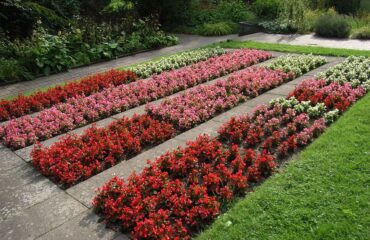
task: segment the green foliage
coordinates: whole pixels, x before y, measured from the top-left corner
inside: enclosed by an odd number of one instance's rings
[[[265,31],[269,33],[280,33],[284,34],[293,33],[297,32],[297,28],[293,25],[292,21],[288,20],[274,20],[270,21],[264,21],[259,23],[259,26],[263,28],[264,30]]]
[[[25,80],[29,80],[33,79],[33,77],[31,73],[29,73],[27,69],[21,65],[20,65],[18,61],[13,59],[8,59],[0,58],[0,84],[4,84],[5,83],[18,81]]]
[[[30,40],[26,50],[28,55],[33,59],[34,59],[39,73],[47,75],[51,72],[56,72],[70,68],[74,64],[74,60],[69,54],[69,50],[67,47],[68,42],[64,36],[60,35],[53,35],[46,33],[43,28],[38,28],[34,33]]]
[[[52,29],[59,29],[67,25],[67,20],[57,15],[55,11],[46,7],[43,6],[35,2],[29,1],[23,2],[23,6],[27,9],[28,9],[30,16],[34,19],[41,19],[43,23],[46,26]]]
[[[327,15],[320,17],[317,21],[315,27],[315,31],[317,35],[324,37],[328,37],[345,38],[349,36],[351,29],[350,25],[349,24],[343,16],[339,15]]]
[[[252,8],[254,10],[258,17],[269,19],[274,19],[278,17],[279,1],[277,0],[256,0],[253,4]]]
[[[298,1],[294,0],[280,0],[279,7],[279,19],[283,21],[288,22],[292,27],[292,28],[300,30],[302,32],[304,32],[306,26],[305,25],[305,13],[309,7],[308,2],[307,0],[302,0]]]
[[[248,10],[248,9],[243,1],[239,0],[235,0],[231,1],[222,0],[216,7],[214,11],[215,21],[219,21],[232,22],[237,23],[241,21],[251,20],[255,20],[257,18],[256,17],[252,11]]]
[[[199,1],[193,0],[188,15],[186,16],[187,20],[183,24],[172,27],[171,30],[174,30],[178,32],[206,35],[222,35],[234,33],[237,31],[238,27],[236,26],[238,22],[245,21],[252,21],[256,20],[256,16],[247,6],[242,0],[233,0],[229,1],[225,0],[211,1]]]
[[[317,21],[321,16],[325,15],[325,11],[321,10],[318,9],[314,10],[309,9],[304,12],[304,19],[303,26],[298,30],[301,32],[311,32],[315,30],[315,25]]]
[[[351,38],[362,39],[370,39],[370,24],[369,26],[365,26],[354,30],[353,31],[351,35]]]
[[[206,23],[199,27],[197,31],[198,31],[199,34],[207,36],[218,36],[231,34],[235,32],[235,26],[231,26],[233,25],[232,23],[224,22],[220,22],[218,23]]]
[[[122,0],[111,0],[109,4],[102,10],[111,13],[124,11],[126,10],[130,10],[134,8],[134,4],[132,1]]]

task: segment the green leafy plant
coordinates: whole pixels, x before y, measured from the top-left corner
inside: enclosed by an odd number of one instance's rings
[[[315,25],[315,31],[318,36],[327,37],[346,38],[350,35],[351,28],[349,24],[346,20],[344,16],[340,15],[327,15],[320,17],[317,21]]]
[[[19,81],[24,80],[30,80],[34,78],[30,72],[27,69],[20,65],[18,61],[13,59],[6,59],[0,58],[0,84]]]
[[[267,19],[274,19],[278,17],[279,1],[277,0],[257,0],[253,3],[252,8],[257,15],[258,16]]]
[[[74,59],[70,56],[70,52],[67,46],[67,41],[65,37],[61,35],[52,35],[47,33],[43,28],[39,27],[34,33],[30,41],[30,49],[29,47],[30,55],[34,58],[40,73],[47,75],[53,72],[64,70],[69,68],[75,63]]]
[[[217,36],[231,34],[235,32],[235,28],[236,28],[232,23],[224,22],[220,22],[218,23],[206,23],[199,27],[198,32],[199,34],[209,36]]]
[[[370,39],[370,25],[368,26],[366,26],[353,30],[353,33],[351,34],[351,38],[364,39]]]

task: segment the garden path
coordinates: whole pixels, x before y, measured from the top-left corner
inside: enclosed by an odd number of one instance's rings
[[[262,42],[287,44],[296,45],[319,46],[323,47],[340,48],[352,49],[363,50],[370,50],[370,40],[345,39],[331,39],[318,37],[313,34],[302,35],[298,34],[271,34],[259,32],[261,33],[258,33],[242,36],[237,39],[243,41],[248,40]]]
[[[9,149],[0,146],[0,193],[0,236],[4,239],[42,239],[47,240],[70,239],[87,240],[102,239],[127,240],[128,236],[106,228],[104,224],[99,222],[99,217],[91,210],[91,200],[95,193],[95,189],[103,184],[115,174],[126,179],[132,171],[140,172],[146,165],[146,160],[154,158],[179,146],[184,146],[187,141],[192,140],[200,134],[205,133],[215,136],[219,127],[232,116],[247,113],[257,104],[268,103],[271,99],[281,96],[285,96],[299,83],[304,79],[311,77],[317,73],[339,63],[344,59],[328,57],[328,63],[296,79],[271,90],[232,109],[200,125],[138,155],[128,161],[124,161],[105,171],[66,190],[62,190],[49,180],[38,173],[25,159]],[[123,113],[129,115],[135,112],[140,113],[141,107]],[[114,120],[114,117],[105,119],[103,125]],[[275,56],[280,54],[275,52]]]

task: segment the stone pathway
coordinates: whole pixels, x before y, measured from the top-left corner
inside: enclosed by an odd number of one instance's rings
[[[42,239],[46,240],[71,239],[85,240],[104,239],[127,240],[128,236],[106,228],[104,224],[99,222],[99,217],[91,211],[91,201],[95,194],[96,188],[101,186],[114,175],[127,178],[132,171],[140,172],[146,165],[146,160],[154,158],[179,146],[184,146],[187,141],[193,140],[200,134],[205,133],[215,137],[219,127],[232,116],[247,113],[258,104],[267,103],[272,99],[281,96],[285,96],[302,80],[311,77],[315,74],[341,62],[343,58],[328,58],[328,63],[294,80],[246,102],[216,117],[159,145],[148,150],[127,161],[122,162],[111,168],[66,190],[62,190],[53,183],[33,169],[27,158],[27,151],[19,152],[14,152],[4,147],[0,147],[0,204],[0,234],[3,239]],[[125,115],[142,112],[142,106],[123,113]],[[100,121],[100,126],[104,126],[121,115]],[[54,141],[58,138],[45,141],[44,145]],[[80,132],[85,128],[81,128],[74,131]]]
[[[287,44],[296,45],[318,46],[336,48],[342,48],[364,50],[370,50],[370,40],[345,39],[329,39],[325,38],[317,37],[312,34],[305,35],[293,34],[278,34],[258,33],[247,35],[240,37],[236,38],[243,41],[248,40],[262,42]]]

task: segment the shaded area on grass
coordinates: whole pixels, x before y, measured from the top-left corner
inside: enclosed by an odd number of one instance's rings
[[[320,137],[294,160],[288,164],[282,172],[267,180],[252,193],[248,194],[246,198],[240,201],[228,212],[222,216],[207,230],[200,235],[198,239],[333,239],[366,239],[370,234],[370,202],[370,193],[369,189],[370,177],[369,171],[370,167],[370,95],[367,95],[347,112]]]
[[[294,45],[274,43],[266,43],[251,41],[242,41],[231,40],[209,45],[212,47],[219,46],[223,48],[252,48],[256,49],[274,51],[294,53],[308,54],[321,55],[341,57],[356,56],[363,56],[370,57],[370,51],[366,50],[343,49],[335,48],[331,48],[311,46]]]

